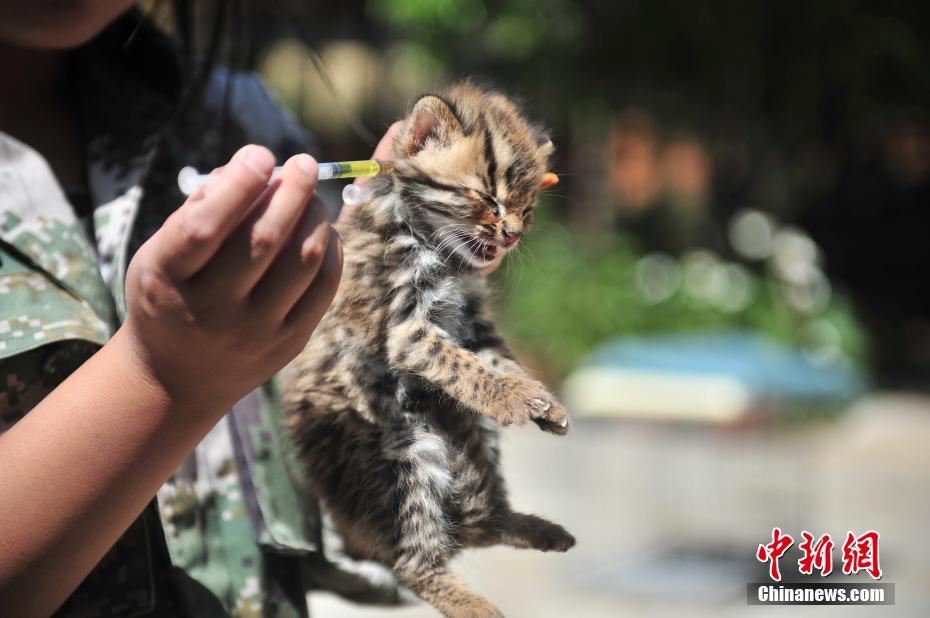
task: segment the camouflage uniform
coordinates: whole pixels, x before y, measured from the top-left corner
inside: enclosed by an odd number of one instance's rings
[[[131,255],[183,200],[176,187],[177,170],[188,163],[208,169],[225,160],[243,143],[264,143],[280,158],[308,149],[306,137],[296,125],[277,110],[253,76],[217,70],[179,115],[179,66],[164,39],[144,22],[138,33],[136,16],[120,20],[79,53],[74,76],[81,92],[92,214],[80,219],[40,154],[0,132],[0,380],[0,432],[7,430],[105,342],[125,316],[124,277]],[[246,397],[217,425],[163,487],[153,501],[58,612],[62,616],[217,616],[306,616],[305,592],[314,586],[331,589],[361,601],[396,602],[399,594],[392,579],[374,566],[354,563],[339,552],[339,541],[326,526],[294,463],[280,423],[274,381]]]

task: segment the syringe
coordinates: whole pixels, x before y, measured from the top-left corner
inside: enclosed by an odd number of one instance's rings
[[[389,161],[369,160],[350,161],[318,163],[319,174],[317,179],[322,180],[362,177],[370,177],[388,174],[392,172],[395,166]],[[214,178],[214,174],[200,174],[194,167],[188,166],[181,169],[178,174],[178,185],[181,192],[185,195],[190,195],[199,187],[210,183]],[[277,166],[270,177],[272,181],[279,175],[283,167]]]

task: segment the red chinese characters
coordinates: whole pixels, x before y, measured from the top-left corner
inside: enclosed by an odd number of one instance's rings
[[[812,574],[814,568],[820,571],[820,575],[825,577],[833,571],[833,552],[834,544],[829,534],[825,534],[814,542],[814,536],[806,531],[802,531],[803,540],[798,547],[804,553],[798,561],[799,573],[808,575]]]
[[[879,532],[870,530],[857,537],[852,531],[848,532],[842,547],[842,574],[851,575],[864,571],[877,581],[882,577],[879,556]],[[802,539],[798,546],[802,555],[797,562],[800,574],[811,575],[816,569],[823,578],[833,573],[833,552],[835,545],[830,534],[824,534],[818,538],[806,530],[801,533]],[[769,575],[772,580],[781,582],[782,576],[779,561],[794,543],[792,535],[782,533],[781,528],[773,527],[771,542],[759,545],[755,556],[761,563],[769,563]]]
[[[768,544],[758,546],[756,557],[761,562],[770,562],[769,570],[771,579],[775,581],[781,581],[781,575],[779,567],[779,560],[790,547],[794,543],[794,539],[789,535],[782,535],[781,531],[778,527],[774,527],[772,533],[772,541]]]
[[[882,577],[879,559],[879,533],[871,529],[857,538],[852,531],[847,533],[847,538],[843,545],[843,564],[842,569],[844,574],[854,574],[862,570],[866,571],[875,581]]]

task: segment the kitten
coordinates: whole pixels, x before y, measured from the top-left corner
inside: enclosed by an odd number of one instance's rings
[[[465,84],[417,100],[394,147],[394,174],[371,180],[372,197],[340,232],[344,243],[344,275],[334,302],[301,355],[288,368],[283,389],[289,425],[314,488],[331,515],[351,554],[388,564],[402,583],[447,616],[500,616],[501,612],[446,569],[446,564],[461,548],[505,544],[521,548],[567,551],[576,540],[560,526],[533,515],[512,512],[498,467],[497,425],[523,424],[530,419],[547,431],[562,435],[569,430],[565,409],[514,360],[486,314],[486,280],[478,272],[515,246],[529,225],[553,145],[527,122],[506,97]]]

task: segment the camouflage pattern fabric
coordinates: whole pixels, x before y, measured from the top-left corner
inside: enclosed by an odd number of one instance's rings
[[[44,160],[28,147],[7,136],[0,144],[0,161],[4,170],[0,178],[3,206],[0,216],[0,236],[59,280],[68,280],[77,296],[68,293],[12,255],[5,258],[2,267],[4,275],[0,288],[4,310],[0,320],[0,353],[7,356],[39,347],[47,343],[69,339],[82,339],[102,345],[109,337],[116,323],[112,299],[98,272],[91,247],[81,226]]]
[[[34,151],[10,137],[0,133],[0,239],[0,357],[0,377],[5,387],[0,394],[0,434],[7,430],[107,341],[117,324],[112,297],[99,272],[93,248],[46,162]],[[166,552],[160,534],[158,514],[153,502],[118,541],[57,614],[67,616],[176,615],[168,589]]]
[[[4,381],[5,406],[0,409],[0,432],[6,430],[109,338],[115,326],[115,315],[110,295],[96,268],[91,246],[45,161],[29,148],[6,135],[0,138],[0,237],[58,279],[68,282],[77,295],[67,292],[9,252],[0,253],[0,367]],[[18,355],[23,355],[18,363],[9,362]]]

